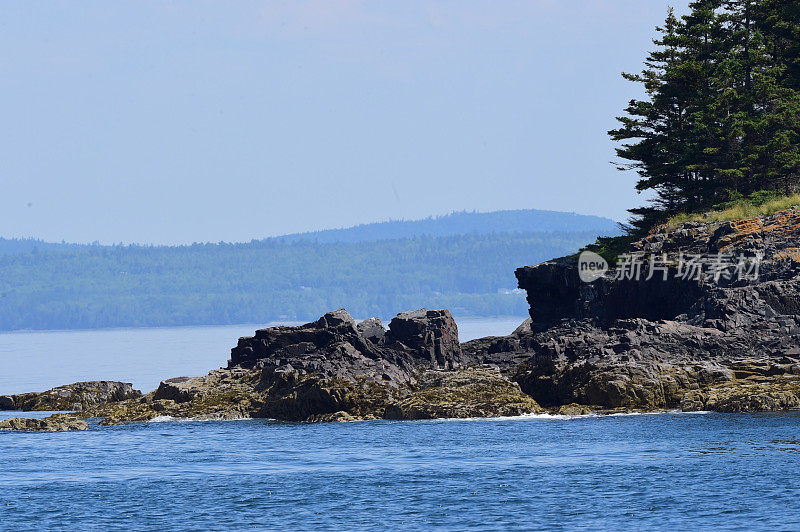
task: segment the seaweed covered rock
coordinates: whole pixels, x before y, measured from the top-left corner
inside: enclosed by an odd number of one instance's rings
[[[537,413],[543,410],[531,397],[523,393],[517,384],[508,380],[496,372],[480,369],[472,369],[452,372],[438,371],[425,372],[410,394],[393,404],[386,410],[386,417],[396,419],[468,418],[476,417],[516,416],[531,413]]]
[[[105,405],[82,415],[103,418],[102,424],[148,421],[157,418],[225,419],[262,418],[289,421],[319,421],[389,419],[423,419],[443,417],[507,416],[540,411],[538,404],[530,397],[521,392],[518,385],[496,372],[477,369],[463,369],[452,371],[422,371],[415,382],[392,386],[365,378],[347,379],[265,367],[261,368],[238,368],[214,370],[208,376],[180,380],[180,396],[168,396],[155,390],[141,398]]]
[[[34,392],[14,395],[0,396],[0,410],[43,411],[71,410],[76,411],[84,410],[103,404],[141,397],[141,392],[133,389],[132,384],[114,381],[89,381],[60,386],[44,392],[38,393]]]
[[[63,414],[54,414],[54,415],[39,419],[17,417],[4,420],[0,420],[0,430],[5,430],[31,432],[49,432],[72,431],[80,431],[88,429],[88,424],[84,421],[74,416]]]

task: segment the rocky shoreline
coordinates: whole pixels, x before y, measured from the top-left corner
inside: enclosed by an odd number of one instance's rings
[[[661,227],[630,247],[633,255],[664,258],[656,276],[654,262],[642,265],[644,275],[635,278],[611,271],[591,282],[581,281],[577,255],[517,269],[519,287],[526,290],[532,316],[509,336],[484,338],[460,343],[455,322],[447,310],[420,310],[400,313],[385,327],[377,317],[358,323],[343,309],[330,312],[316,321],[296,327],[276,327],[256,331],[254,336],[239,339],[226,366],[203,377],[179,377],[163,381],[157,389],[144,395],[125,383],[108,382],[78,383],[43,392],[0,397],[0,410],[72,410],[76,413],[37,420],[10,419],[0,422],[0,430],[85,430],[85,419],[99,418],[102,424],[141,422],[164,416],[206,419],[266,418],[289,421],[343,421],[377,419],[422,419],[508,416],[543,412],[575,414],[666,410],[736,412],[774,411],[800,408],[800,211],[792,209],[764,218],[721,223],[688,223],[673,229]],[[682,264],[668,257],[685,256],[738,257],[750,267],[758,259],[759,274],[747,280],[726,275],[682,275]]]

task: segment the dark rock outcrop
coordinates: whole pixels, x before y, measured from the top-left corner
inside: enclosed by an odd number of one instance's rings
[[[660,228],[633,245],[630,252],[667,257],[662,266],[648,281],[649,265],[644,261],[641,278],[616,278],[612,272],[591,283],[581,281],[574,256],[516,270],[519,286],[526,290],[531,308],[531,336],[526,339],[529,357],[519,368],[515,377],[524,391],[544,405],[556,406],[577,403],[610,408],[681,408],[689,410],[751,411],[795,408],[800,401],[800,212],[793,209],[764,218],[723,223],[690,223],[673,230]],[[729,270],[717,275],[682,276],[678,258],[697,255],[720,261],[722,256],[739,261],[739,266],[751,269],[758,262],[758,274],[743,278]]]
[[[473,365],[477,365],[493,367],[508,375],[513,375],[521,364],[531,357],[532,345],[534,336],[531,327],[532,320],[528,318],[519,327],[508,336],[492,337],[486,337],[468,341],[462,344],[462,350],[466,359]]]
[[[459,341],[456,323],[448,310],[433,310],[421,309],[401,313],[391,320],[386,338],[386,345],[395,350],[413,354],[414,364],[433,369],[455,369],[465,362]]]
[[[317,321],[294,327],[275,327],[256,331],[255,336],[240,338],[237,346],[232,349],[228,367],[271,368],[276,371],[293,371],[325,377],[350,379],[363,378],[397,385],[413,380],[415,373],[427,369],[455,369],[465,362],[458,339],[457,327],[449,311],[424,309],[400,314],[391,321],[388,332],[382,332],[382,323],[374,318],[358,324],[343,308],[328,313]]]
[[[43,411],[70,410],[79,411],[105,404],[141,397],[141,392],[134,390],[131,384],[114,381],[90,381],[61,386],[39,393],[28,393],[13,395],[0,396],[0,410]]]
[[[386,334],[386,330],[383,324],[379,318],[373,317],[358,323],[357,326],[358,333],[375,345],[384,345]]]

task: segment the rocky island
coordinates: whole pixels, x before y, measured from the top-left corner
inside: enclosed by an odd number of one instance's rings
[[[262,418],[291,421],[343,421],[377,419],[416,419],[506,416],[543,412],[573,414],[666,410],[744,412],[800,408],[800,211],[794,208],[759,218],[729,222],[690,222],[674,227],[660,226],[629,246],[630,257],[660,257],[660,262],[640,263],[642,276],[623,271],[635,262],[624,263],[588,283],[581,279],[577,255],[517,269],[518,286],[527,292],[531,317],[510,335],[459,342],[456,324],[448,310],[420,310],[400,313],[385,327],[377,317],[357,323],[343,308],[305,325],[257,330],[252,337],[240,338],[226,366],[202,377],[165,379],[156,390],[143,395],[124,383],[78,383],[39,394],[0,396],[0,410],[74,410],[75,414],[40,420],[5,420],[0,429],[35,430],[71,430],[85,428],[84,418],[101,418],[101,424],[141,422],[160,417],[215,419]],[[707,272],[692,270],[688,276],[683,258],[688,257],[738,257],[739,262]],[[735,267],[759,270],[748,278],[732,276]]]

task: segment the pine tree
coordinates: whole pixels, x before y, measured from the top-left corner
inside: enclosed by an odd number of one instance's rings
[[[671,9],[664,25],[658,28],[662,38],[654,40],[657,49],[649,54],[641,74],[622,74],[626,79],[643,84],[648,100],[632,100],[626,109],[627,116],[617,117],[622,127],[608,132],[614,141],[638,140],[615,150],[620,158],[630,162],[620,165],[620,169],[635,169],[641,178],[635,186],[638,191],[655,190],[657,195],[648,206],[630,210],[635,217],[631,222],[636,229],[646,229],[662,219],[663,213],[695,208],[707,194],[706,185],[713,171],[713,159],[716,153],[708,150],[714,131],[705,116],[712,100],[713,87],[709,75],[716,58],[720,30],[715,10],[721,3],[716,0],[695,1],[692,16],[678,19]]]
[[[643,84],[648,98],[630,102],[619,121],[622,126],[609,132],[613,140],[626,143],[617,149],[621,170],[635,169],[640,177],[636,185],[638,191],[652,190],[657,194],[648,206],[631,209],[634,231],[644,231],[675,213],[702,211],[738,195],[747,195],[759,190],[791,190],[798,182],[800,171],[800,7],[795,0],[697,0],[690,4],[690,13],[679,20],[671,9],[648,57],[643,72],[637,75],[623,74],[626,79]]]

